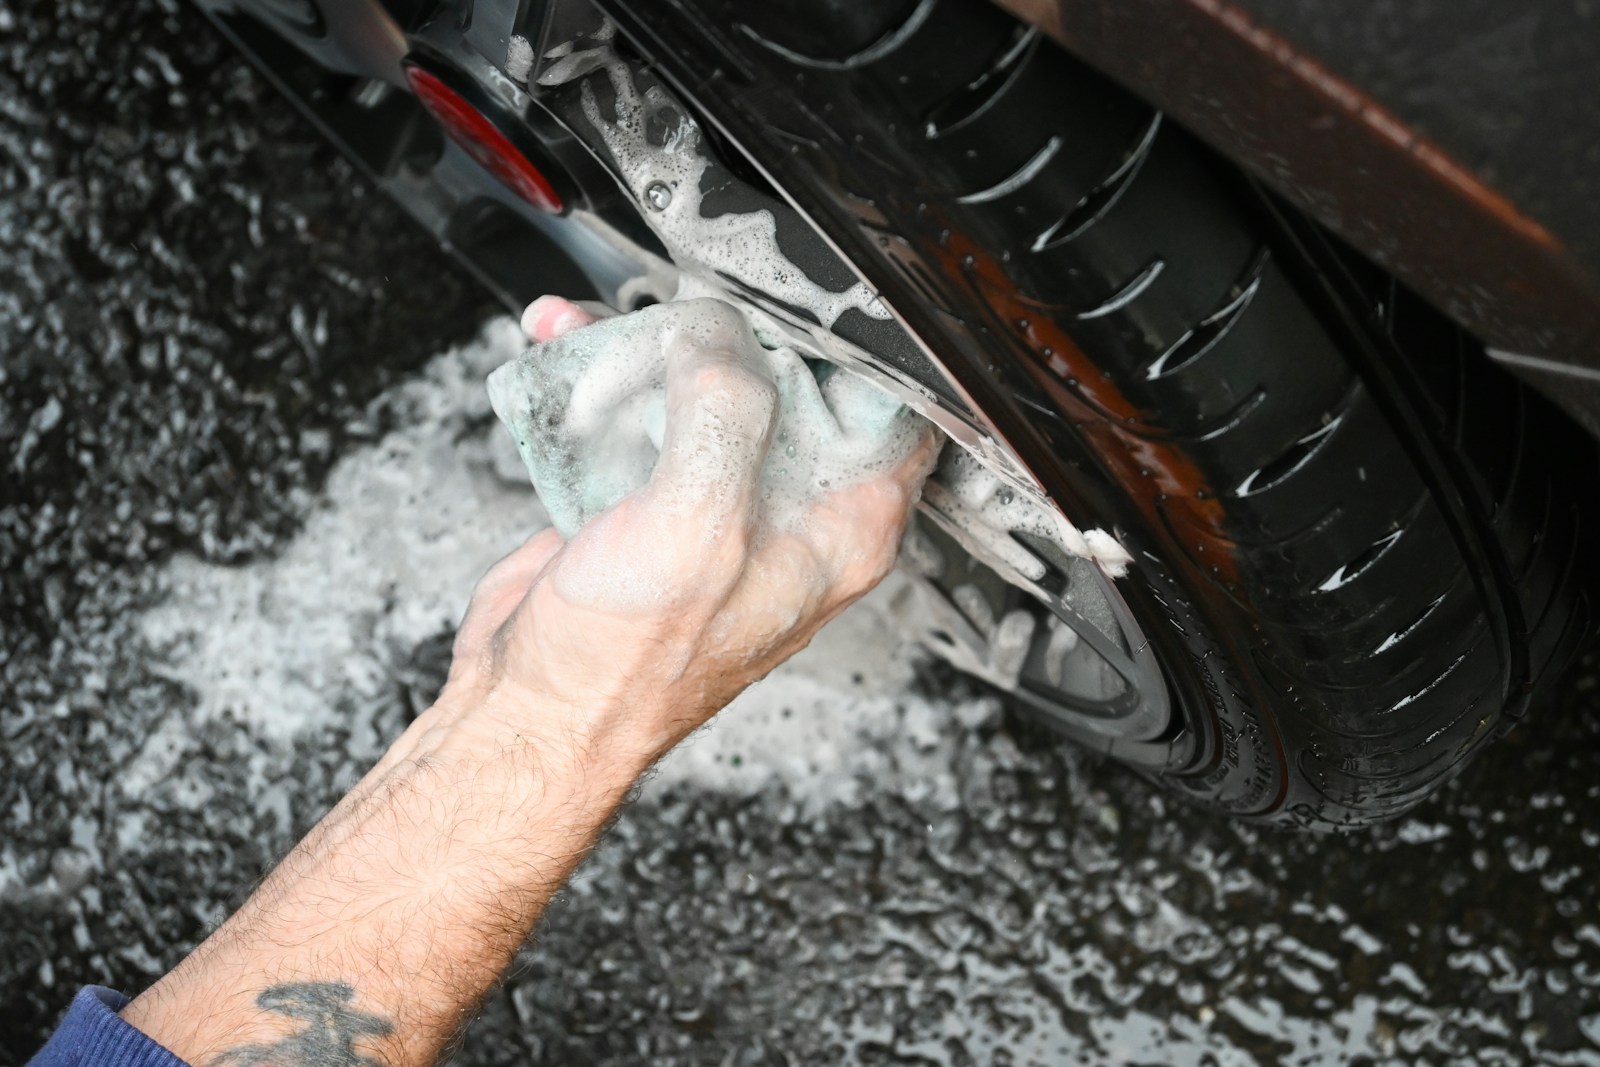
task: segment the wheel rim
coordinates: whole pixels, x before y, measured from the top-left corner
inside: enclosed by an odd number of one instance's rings
[[[1004,565],[983,562],[983,547],[969,548],[938,512],[924,507],[907,536],[901,564],[916,584],[924,643],[958,667],[1012,693],[1050,723],[1076,734],[1085,733],[1108,745],[1159,741],[1173,731],[1172,700],[1155,650],[1113,581],[1092,561],[1067,555],[1041,538],[1026,538],[1026,546],[1046,567],[1038,580],[1014,573],[1003,577]]]

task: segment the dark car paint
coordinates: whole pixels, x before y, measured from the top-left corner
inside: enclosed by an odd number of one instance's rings
[[[1500,361],[1546,392],[1593,432],[1600,432],[1600,197],[1595,196],[1600,151],[1600,9],[1574,1],[1373,4],[1308,0],[1267,4],[1264,0],[997,0],[1002,6],[1042,27],[1071,51],[1159,107],[1418,291],[1486,342]]]

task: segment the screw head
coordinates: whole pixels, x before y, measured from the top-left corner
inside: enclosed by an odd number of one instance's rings
[[[673,195],[671,188],[666,183],[659,181],[654,181],[647,186],[644,192],[644,198],[649,207],[655,211],[662,211],[670,205]]]

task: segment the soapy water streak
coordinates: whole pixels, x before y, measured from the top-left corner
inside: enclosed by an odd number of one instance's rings
[[[591,80],[581,88],[584,115],[600,135],[612,157],[621,180],[679,267],[713,282],[722,277],[734,277],[780,303],[810,311],[824,327],[830,327],[846,312],[854,308],[874,319],[889,319],[890,312],[863,282],[837,293],[821,286],[785,256],[778,243],[776,221],[770,210],[760,210],[709,217],[702,215],[702,181],[709,164],[698,125],[661,88],[652,85],[641,94],[626,65],[607,47],[566,55],[539,79],[541,84],[552,85],[603,68],[613,93],[614,120],[605,117]],[[660,128],[659,143],[652,143],[652,131]],[[670,197],[659,194],[664,186]]]

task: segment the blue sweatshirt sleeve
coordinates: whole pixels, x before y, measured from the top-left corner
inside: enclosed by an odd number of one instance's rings
[[[184,1061],[118,1016],[118,1012],[130,999],[105,987],[88,986],[77,994],[60,1026],[45,1045],[30,1062],[28,1067],[188,1067]]]

